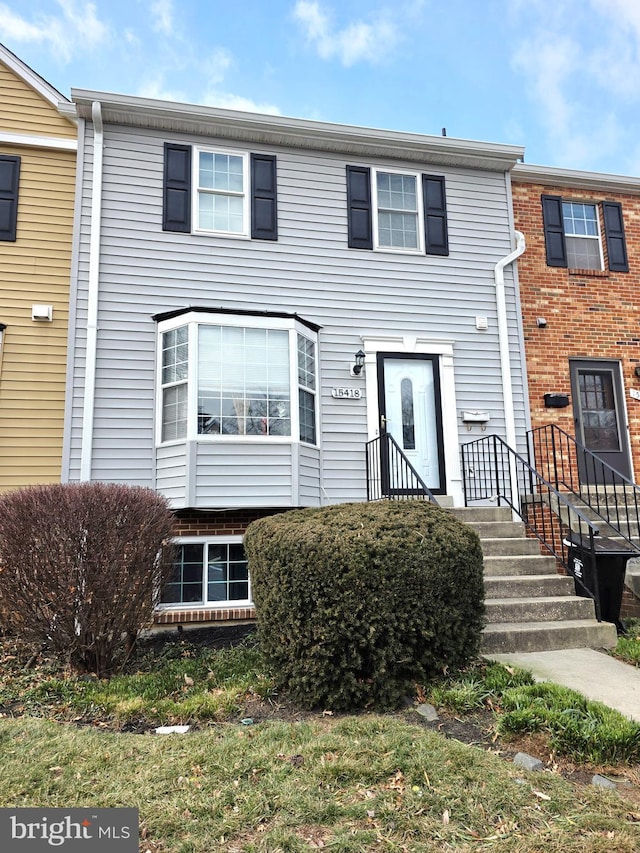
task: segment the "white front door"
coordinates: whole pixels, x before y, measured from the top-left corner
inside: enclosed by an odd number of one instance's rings
[[[424,355],[411,357],[381,353],[378,357],[381,432],[387,432],[391,434],[404,454],[426,485],[434,492],[444,492],[443,448],[440,410],[441,406],[437,357]]]

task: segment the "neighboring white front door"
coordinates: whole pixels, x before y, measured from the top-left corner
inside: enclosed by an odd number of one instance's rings
[[[390,433],[425,484],[436,493],[444,490],[443,452],[440,393],[437,357],[422,355],[410,357],[399,354],[378,353],[379,398],[381,431]]]

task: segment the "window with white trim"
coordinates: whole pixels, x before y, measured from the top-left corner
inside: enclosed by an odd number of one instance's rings
[[[247,560],[240,535],[222,539],[182,538],[177,542],[176,555],[172,575],[161,591],[160,606],[182,605],[233,606],[252,605],[251,587]]]
[[[376,236],[376,248],[393,249],[403,251],[424,251],[423,241],[421,183],[418,174],[380,171],[375,170],[374,189],[375,198],[374,211],[374,232]]]
[[[163,390],[162,407],[162,441],[170,441],[186,435],[187,415],[188,343],[188,329],[185,325],[165,332],[162,337],[162,358],[161,379]]]
[[[195,230],[208,232],[247,236],[249,231],[248,202],[248,154],[229,151],[198,148],[194,148],[194,174],[195,178],[194,209]]]
[[[159,433],[161,443],[191,439],[208,441],[251,438],[269,441],[297,438],[304,443],[316,444],[317,401],[316,396],[316,333],[293,318],[280,318],[190,313],[159,323],[160,370]]]
[[[604,266],[600,239],[599,218],[596,204],[568,201],[563,201],[562,205],[568,268],[602,270]]]

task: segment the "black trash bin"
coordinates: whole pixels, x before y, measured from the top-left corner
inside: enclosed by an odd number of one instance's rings
[[[620,613],[627,561],[637,555],[636,551],[620,542],[605,537],[593,536],[593,550],[589,537],[573,533],[563,541],[568,548],[568,568],[574,578],[576,594],[588,598],[585,588],[596,595],[596,579],[600,602],[600,615],[602,620],[615,624],[619,634],[626,634],[626,628],[620,618]]]

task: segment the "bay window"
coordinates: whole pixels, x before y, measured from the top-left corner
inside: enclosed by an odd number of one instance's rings
[[[160,373],[159,432],[161,443],[191,439],[204,441],[258,439],[269,441],[292,439],[311,444],[316,444],[316,329],[293,317],[277,317],[190,312],[159,322]]]

